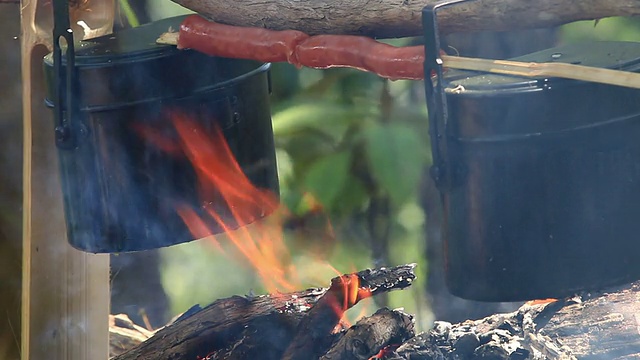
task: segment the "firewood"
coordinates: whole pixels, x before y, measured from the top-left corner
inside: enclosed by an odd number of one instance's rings
[[[398,346],[414,336],[414,321],[412,316],[399,310],[391,310],[387,308],[382,308],[371,316],[363,318],[350,328],[346,332],[331,348],[320,360],[350,360],[369,359],[382,351],[389,346]]]
[[[127,352],[112,358],[116,360],[149,359],[194,359],[198,357],[212,359],[240,359],[245,358],[280,359],[287,346],[300,336],[300,331],[307,329],[303,322],[317,303],[331,304],[331,299],[342,299],[342,288],[337,285],[342,283],[344,278],[359,278],[359,292],[373,295],[410,286],[415,277],[414,271],[415,263],[396,267],[365,270],[354,274],[340,276],[332,280],[332,285],[329,289],[317,288],[293,293],[243,297],[239,296],[218,300],[194,314],[183,316],[170,325],[157,331],[153,337]],[[324,335],[327,345],[331,345],[331,331],[339,319],[333,325]],[[313,312],[325,314],[326,309]],[[277,345],[273,344],[275,340],[283,342]],[[316,358],[323,354],[327,349],[325,348]]]
[[[172,0],[215,21],[232,25],[262,27],[276,30],[295,29],[311,35],[324,34],[348,34],[384,38],[413,36],[422,34],[421,11],[425,5],[435,2],[434,0],[400,1],[384,0],[375,2],[363,0],[335,1],[303,0],[298,1],[280,0],[247,0],[239,1],[217,0]],[[589,20],[615,16],[640,16],[640,3],[635,0],[486,0],[466,3],[443,9],[440,22],[443,33],[489,30],[513,30],[517,29],[551,27],[579,20]]]
[[[216,350],[225,349],[229,344],[233,344],[242,333],[246,325],[256,318],[267,316],[274,312],[293,313],[307,311],[327,290],[319,288],[286,294],[278,294],[249,297],[236,296],[218,300],[193,315],[178,320],[174,323],[157,331],[155,335],[135,348],[114,358],[116,360],[151,359],[195,359],[199,356],[204,357]]]
[[[135,324],[131,320],[126,314],[119,314],[117,315],[109,315],[109,344],[110,348],[109,353],[112,356],[118,355],[140,344],[152,336],[153,332]]]
[[[312,308],[299,324],[297,334],[282,357],[283,360],[294,360],[317,359],[327,351],[327,336],[335,328],[345,311],[364,298],[396,289],[402,289],[410,286],[415,278],[413,271],[416,264],[412,264],[391,268],[383,268],[372,270],[365,270],[355,274],[357,276],[342,276],[333,279],[331,286],[327,292]],[[349,293],[354,289],[352,281],[358,281],[357,288],[366,290],[361,293]]]

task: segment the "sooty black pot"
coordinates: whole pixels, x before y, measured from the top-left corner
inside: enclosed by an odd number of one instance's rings
[[[156,38],[171,27],[177,29],[183,17],[176,17],[75,44],[74,86],[68,86],[66,95],[78,110],[63,119],[69,127],[71,136],[57,136],[57,142],[69,242],[76,248],[90,252],[119,252],[151,249],[193,240],[192,236],[176,211],[177,206],[188,206],[198,213],[203,211],[203,204],[214,207],[224,218],[229,212],[217,197],[201,198],[193,165],[183,156],[178,156],[151,144],[135,129],[146,128],[170,138],[177,138],[170,114],[175,113],[187,114],[202,129],[221,128],[236,159],[255,186],[279,192],[269,104],[268,64],[211,57],[192,51],[179,51],[175,47],[155,44]],[[49,106],[54,106],[52,99],[58,82],[50,54],[44,61],[49,90]],[[208,225],[213,233],[222,231],[216,222]],[[229,226],[233,228],[233,219],[228,219]]]
[[[430,121],[436,122],[438,134],[434,138],[434,174],[443,197],[445,216],[445,257],[447,282],[452,293],[464,298],[487,301],[515,301],[539,298],[556,298],[633,280],[640,278],[640,90],[636,89],[556,78],[528,78],[449,70],[439,80],[444,91],[443,111],[431,116]],[[593,42],[565,46],[534,53],[513,60],[532,62],[562,62],[637,72],[640,68],[640,43],[620,42]],[[430,111],[436,109],[435,100],[430,98]]]

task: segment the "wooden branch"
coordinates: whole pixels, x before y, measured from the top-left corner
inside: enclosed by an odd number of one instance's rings
[[[385,359],[401,360],[415,357],[439,359],[481,358],[502,359],[583,359],[603,360],[639,358],[640,352],[640,335],[638,328],[640,321],[640,304],[637,300],[640,295],[640,281],[622,287],[612,288],[598,294],[592,294],[545,304],[525,304],[517,312],[493,315],[483,319],[455,324],[437,322],[432,330],[421,334],[406,342]]]
[[[359,289],[372,295],[410,286],[415,276],[414,271],[415,263],[386,269],[365,270],[354,274],[341,276],[332,280],[332,286],[328,289],[321,288],[286,294],[278,294],[249,297],[236,296],[219,300],[193,314],[186,314],[167,327],[159,330],[149,339],[137,347],[114,358],[114,360],[155,359],[195,359],[199,356],[209,359],[247,359],[251,358],[270,359],[280,359],[290,343],[294,343],[300,332],[309,330],[302,322],[308,312],[319,302],[328,303],[331,298],[335,300],[341,278],[355,275],[359,280]],[[328,339],[335,323],[323,335]],[[316,358],[325,353],[326,347]],[[317,336],[322,342],[326,343],[321,336]]]
[[[217,0],[173,0],[180,5],[206,16],[215,21],[232,25],[262,27],[278,30],[291,29],[299,30],[311,35],[322,34],[350,34],[384,38],[414,36],[422,34],[421,13],[424,6],[435,1],[431,0],[406,0],[402,1],[386,0],[379,1],[357,0],[342,1],[330,0],[245,0],[239,1]],[[442,33],[463,32],[485,30],[507,30],[549,27],[580,20],[597,19],[614,16],[633,16],[640,15],[640,3],[636,0],[478,0],[444,9],[439,14]]]

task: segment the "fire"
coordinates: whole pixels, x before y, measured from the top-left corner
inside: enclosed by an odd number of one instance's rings
[[[290,258],[283,241],[282,226],[257,223],[251,230],[246,227],[268,214],[276,214],[280,207],[277,197],[271,192],[255,187],[246,176],[235,159],[220,129],[214,128],[212,132],[207,132],[198,123],[181,113],[172,113],[172,120],[180,139],[181,148],[189,159],[197,173],[201,194],[207,198],[213,198],[209,195],[217,194],[225,204],[236,226],[232,226],[226,223],[222,215],[217,212],[216,208],[209,206],[204,207],[206,214],[217,223],[237,249],[259,274],[266,288],[270,292],[286,290],[291,292],[295,287],[287,272],[286,260]],[[206,222],[193,210],[183,206],[178,212],[194,236],[198,238],[208,237],[220,248],[210,230],[206,226]]]
[[[267,190],[257,188],[245,175],[229,147],[221,130],[216,128],[209,132],[187,115],[173,111],[169,115],[178,135],[177,140],[173,140],[154,129],[136,125],[135,130],[142,135],[144,139],[163,151],[174,156],[186,156],[195,170],[198,181],[199,193],[206,199],[221,199],[223,206],[205,206],[200,213],[187,205],[179,206],[176,210],[194,237],[199,239],[208,238],[218,251],[225,252],[210,226],[212,220],[225,234],[234,247],[259,275],[265,288],[269,293],[290,292],[300,288],[301,284],[298,278],[299,271],[293,267],[289,251],[284,241],[283,224],[288,212],[283,208],[274,194]],[[361,300],[370,296],[368,292],[360,287],[358,275],[342,275],[342,304],[336,304],[336,312],[340,314]],[[229,214],[220,214],[220,208],[227,209]],[[326,262],[321,260],[327,267],[340,274]],[[267,221],[256,221],[268,215]],[[332,231],[329,223],[328,231]]]

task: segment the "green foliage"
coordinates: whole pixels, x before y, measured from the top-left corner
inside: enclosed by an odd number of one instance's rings
[[[336,201],[339,200],[338,196],[342,190],[346,187],[352,155],[349,151],[342,151],[332,153],[320,158],[311,164],[305,174],[303,180],[304,188],[316,196],[314,197],[327,209],[333,209],[336,205]]]
[[[423,172],[428,150],[424,142],[415,131],[405,125],[404,124],[376,124],[365,129],[364,134],[367,158],[373,177],[382,190],[387,193],[396,206],[402,206],[414,195]]]
[[[568,24],[561,27],[561,36],[563,41],[570,42],[599,40],[620,41],[638,41],[640,38],[640,19],[636,18],[626,18],[615,17],[592,21],[581,21]]]

